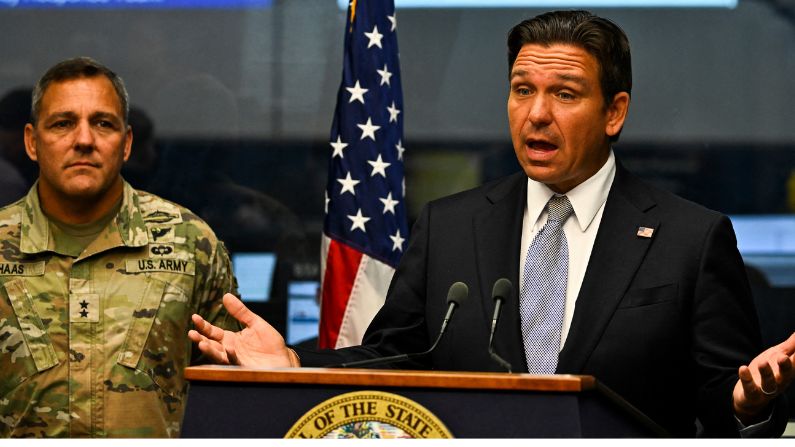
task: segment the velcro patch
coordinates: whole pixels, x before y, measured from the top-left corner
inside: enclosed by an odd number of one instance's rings
[[[150,236],[150,241],[158,243],[173,243],[174,241],[175,231],[173,226],[169,226],[163,227],[158,226],[149,228]]]
[[[149,253],[150,257],[173,257],[174,249],[173,244],[162,244],[157,243],[153,244],[149,244]]]
[[[185,274],[193,276],[195,273],[195,265],[194,261],[169,258],[155,258],[151,259],[126,260],[126,271],[129,273],[152,272],[165,272]]]
[[[175,208],[170,212],[160,209],[144,214],[143,217],[144,222],[149,223],[162,224],[177,224],[182,222],[181,214],[177,208]]]
[[[17,276],[43,276],[45,269],[45,261],[40,261],[38,262],[25,263],[9,262],[0,262],[0,275]]]
[[[93,323],[99,321],[100,308],[99,303],[99,294],[88,294],[78,293],[76,294],[70,294],[69,298],[70,316],[70,323]]]

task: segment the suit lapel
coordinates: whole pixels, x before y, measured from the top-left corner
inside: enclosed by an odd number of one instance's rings
[[[484,316],[490,324],[494,304],[491,298],[491,290],[495,281],[500,278],[508,278],[513,284],[513,296],[508,299],[503,308],[495,338],[495,350],[518,370],[526,370],[519,327],[518,296],[518,276],[523,214],[525,207],[527,184],[527,178],[524,173],[520,172],[497,184],[486,192],[486,198],[492,204],[473,218],[473,227],[479,284],[471,284],[480,295]]]
[[[645,186],[618,164],[614,182],[608,197],[586,272],[578,297],[569,334],[560,355],[557,373],[580,373],[600,339],[616,308],[627,290],[653,239],[636,235],[639,227],[659,229],[660,223],[644,213],[655,205]]]

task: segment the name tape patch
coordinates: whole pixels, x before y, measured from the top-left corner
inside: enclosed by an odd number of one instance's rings
[[[45,261],[40,261],[38,262],[27,263],[7,262],[0,262],[0,275],[21,276],[43,276],[45,269]]]
[[[151,272],[162,272],[177,273],[191,275],[195,275],[195,265],[194,261],[175,259],[159,258],[161,259],[150,259],[126,260],[126,270],[128,273]]]

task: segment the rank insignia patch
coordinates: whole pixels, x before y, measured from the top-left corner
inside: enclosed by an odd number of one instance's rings
[[[99,321],[100,306],[98,294],[89,294],[80,293],[76,294],[70,294],[69,300],[70,314],[70,323],[93,323]]]

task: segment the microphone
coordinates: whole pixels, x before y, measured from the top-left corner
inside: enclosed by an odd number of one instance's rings
[[[469,293],[468,286],[462,282],[456,282],[448,289],[447,300],[448,308],[441,326],[440,331],[435,341],[428,350],[418,353],[402,354],[385,357],[342,363],[337,366],[344,368],[351,367],[358,367],[397,362],[424,356],[430,354],[437,346],[445,332],[455,310],[458,307],[467,299]]]
[[[510,364],[495,352],[493,345],[493,339],[504,301],[510,297],[513,291],[512,284],[507,278],[500,278],[493,284],[492,297],[495,303],[489,339],[488,351],[492,359],[501,366],[506,369],[508,373],[512,373],[512,368]]]

